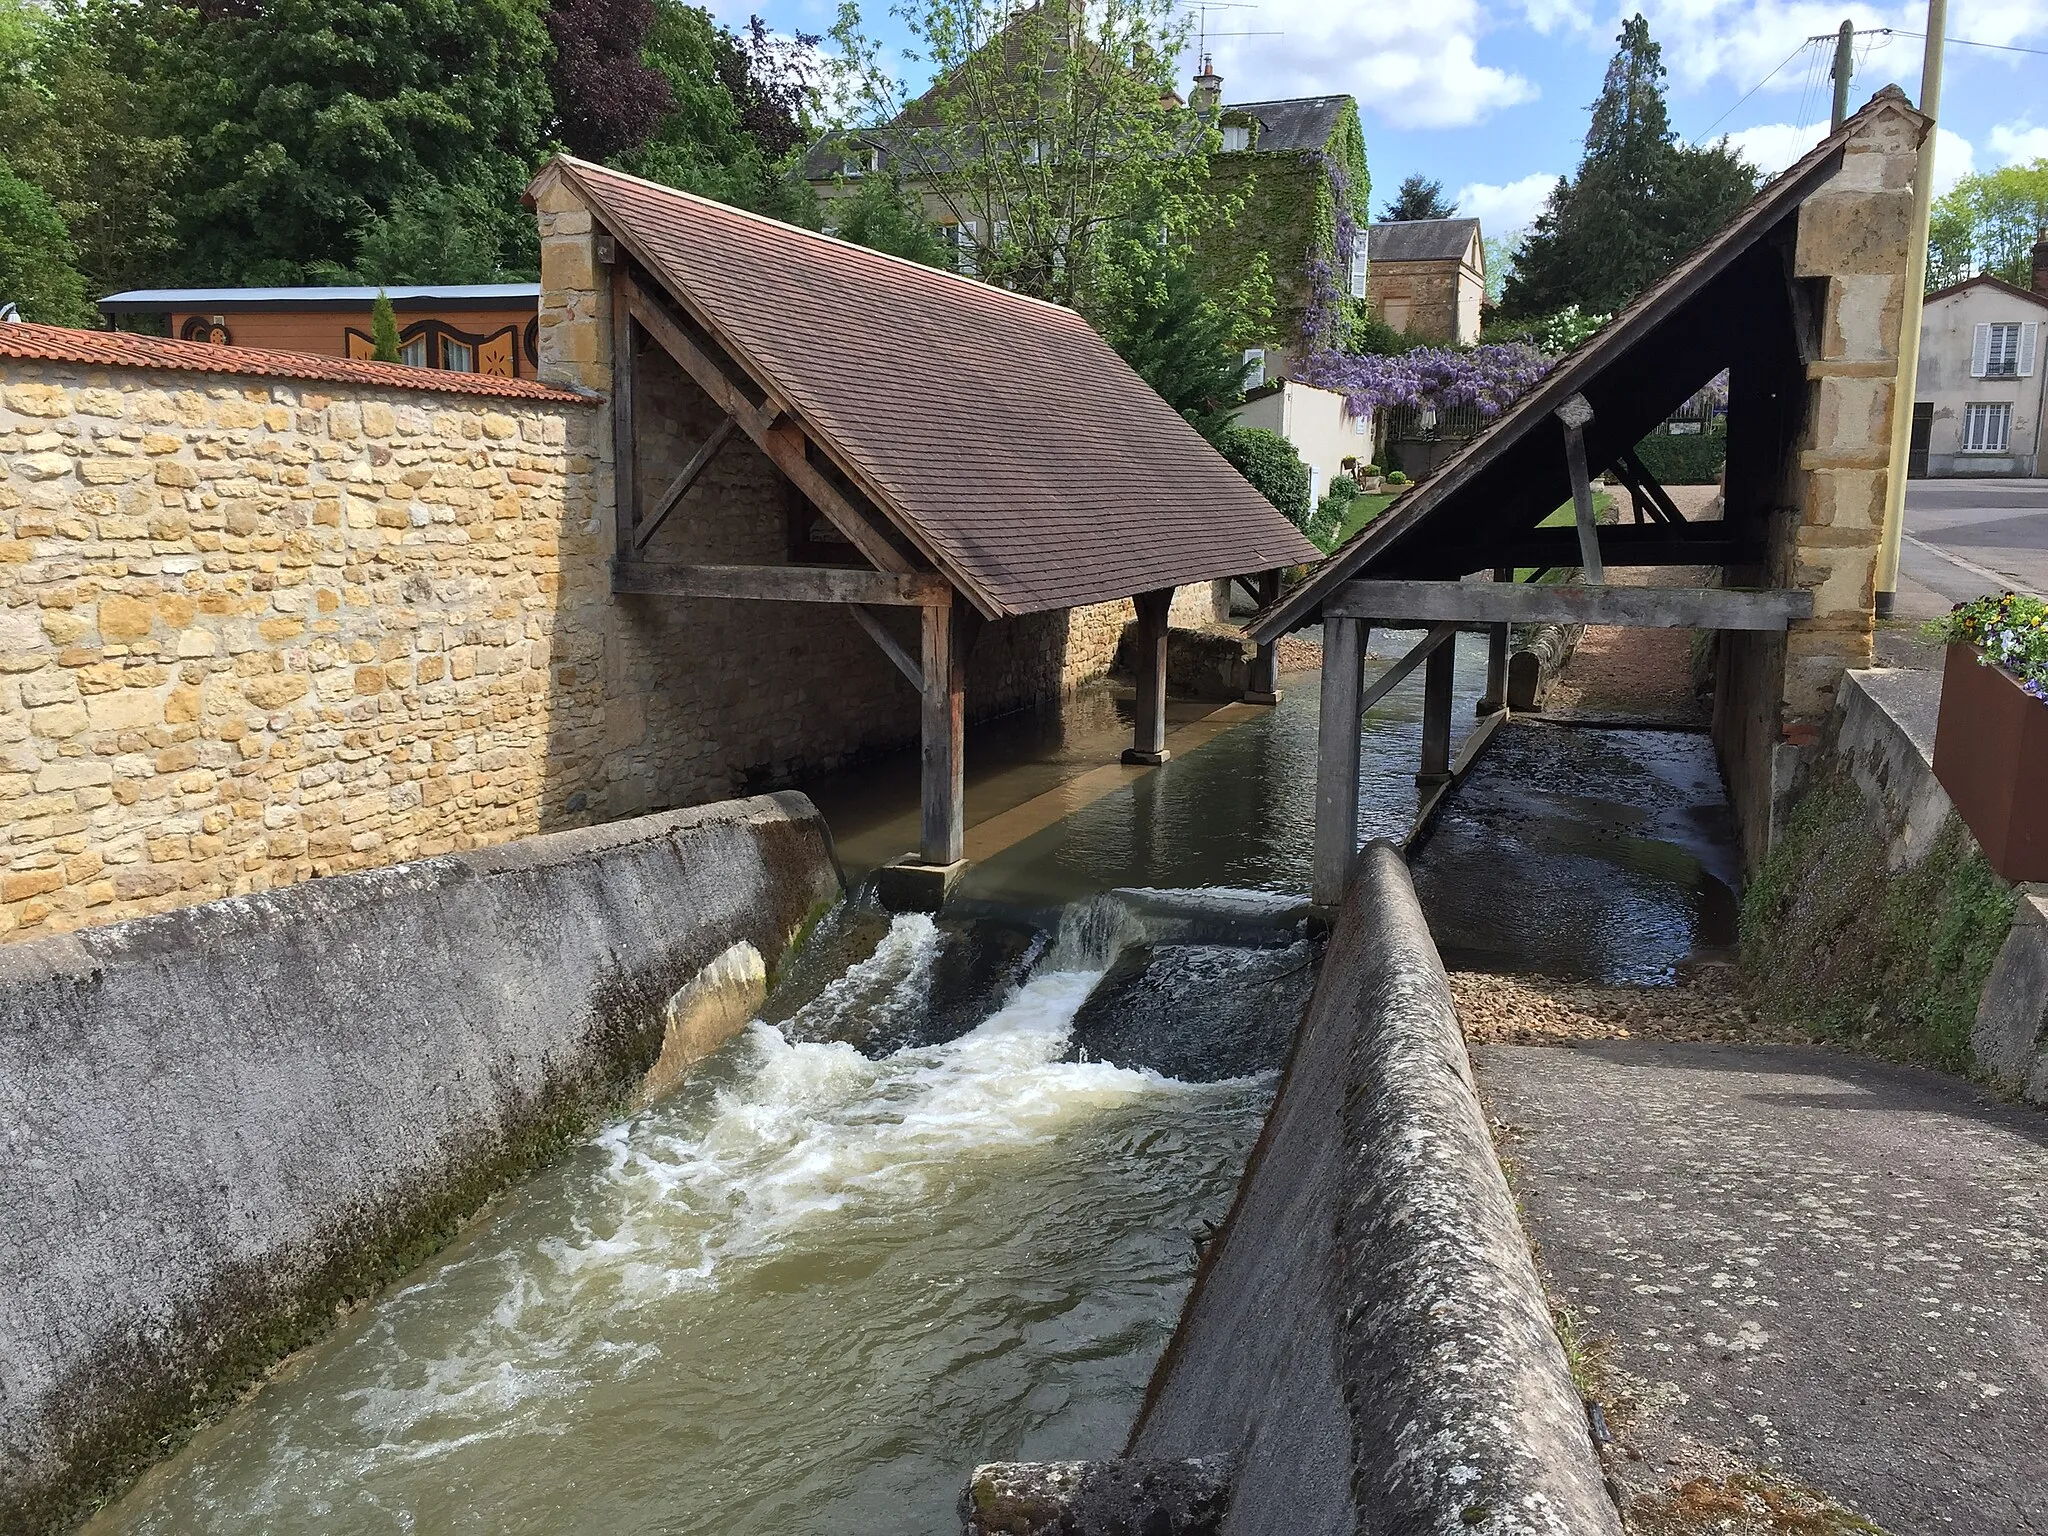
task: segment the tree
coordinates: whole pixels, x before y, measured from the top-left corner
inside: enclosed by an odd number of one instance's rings
[[[1381,217],[1383,221],[1396,222],[1451,218],[1456,212],[1456,203],[1445,199],[1442,181],[1413,173],[1402,181],[1393,200],[1382,209]]]
[[[1996,171],[1966,176],[1933,205],[1927,283],[1930,291],[1985,272],[2025,289],[2031,284],[2031,251],[2040,230],[2048,227],[2048,157],[2023,165],[2011,165]]]
[[[53,202],[37,187],[19,177],[0,159],[0,307],[14,302],[25,320],[58,325],[89,324],[94,312],[87,298],[85,278],[77,269],[67,229]]]
[[[1574,179],[1561,178],[1518,253],[1503,291],[1502,310],[1510,318],[1538,316],[1576,304],[1587,312],[1615,312],[1722,224],[1756,189],[1756,172],[1723,142],[1699,148],[1678,143],[1670,128],[1663,95],[1661,53],[1640,14],[1625,21],[1599,97],[1594,104],[1582,160]]]
[[[924,216],[914,196],[903,187],[900,178],[884,173],[866,179],[854,197],[834,204],[834,211],[838,221],[832,233],[847,241],[934,267],[948,265],[949,253]]]
[[[549,74],[559,135],[576,155],[602,161],[643,144],[675,102],[665,74],[641,60],[641,52],[656,17],[652,0],[554,0],[545,20],[555,46]]]
[[[1248,366],[1241,337],[1258,331],[1260,318],[1234,313],[1228,303],[1213,296],[1197,274],[1190,251],[1164,249],[1154,240],[1129,241],[1123,259],[1098,287],[1098,328],[1132,368],[1210,442],[1218,445],[1232,428],[1230,411],[1243,401]]]
[[[490,231],[507,268],[533,266],[533,226],[517,201],[543,148],[542,129],[553,113],[546,75],[549,40],[537,0],[265,0],[193,9],[175,0],[137,0],[122,6],[146,89],[190,149],[189,170],[178,186],[177,231],[184,275],[215,282],[289,280],[319,262],[352,264],[360,242],[380,219],[437,188],[457,190],[488,215]]]
[[[1297,528],[1306,530],[1312,517],[1310,472],[1292,444],[1279,434],[1265,429],[1236,427],[1226,431],[1216,445],[1220,454]]]
[[[371,323],[373,346],[372,359],[379,362],[396,363],[400,361],[400,337],[394,309],[387,293],[380,287],[372,308]]]
[[[895,12],[910,36],[905,61],[930,73],[931,88],[911,98],[848,0],[835,27],[834,97],[842,109],[835,137],[853,154],[878,159],[939,202],[972,269],[985,280],[1086,310],[1099,267],[1112,260],[1118,241],[1146,228],[1175,243],[1235,211],[1209,191],[1208,161],[1221,136],[1208,118],[1162,105],[1186,31],[1169,0],[1047,0],[1023,10],[997,0],[906,0]]]

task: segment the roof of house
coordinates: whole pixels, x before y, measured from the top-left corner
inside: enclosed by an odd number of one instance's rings
[[[29,323],[0,324],[0,358],[262,378],[281,378],[499,398],[591,403],[588,397],[531,380],[332,357],[314,354],[193,342],[116,332],[84,330]]]
[[[1368,570],[1451,579],[1500,561],[1473,557],[1490,541],[1532,527],[1570,495],[1570,481],[1556,409],[1573,396],[1583,394],[1595,413],[1584,431],[1589,464],[1601,470],[1726,365],[1725,343],[1732,332],[1725,304],[1746,276],[1786,301],[1782,257],[1767,238],[1838,170],[1848,142],[1876,113],[1899,112],[1926,130],[1927,124],[1895,86],[1887,86],[1834,133],[1768,184],[1711,237],[1564,359],[1548,377],[1508,408],[1425,481],[1412,489],[1320,564],[1305,581],[1254,617],[1249,633],[1263,643],[1314,619],[1331,590]],[[1768,317],[1745,315],[1744,326],[1769,324]]]
[[[2048,295],[2022,288],[1990,273],[1982,273],[1926,294],[1923,307],[1959,294],[1974,287],[1987,286],[2008,295],[2048,307]]]
[[[329,286],[149,289],[132,290],[106,296],[97,302],[104,313],[159,313],[173,311],[245,312],[269,310],[367,310],[383,291],[396,309],[493,309],[538,306],[539,283],[393,286],[381,290],[374,286]]]
[[[1368,259],[1373,262],[1457,261],[1465,257],[1480,231],[1480,221],[1474,217],[1374,223],[1368,227]]]
[[[535,182],[562,177],[677,305],[702,326],[921,552],[988,617],[1066,607],[1312,560],[1315,549],[1073,311],[561,156]]]
[[[1256,152],[1317,151],[1327,147],[1343,111],[1352,99],[1348,94],[1333,95],[1225,105],[1223,111],[1254,116],[1261,126],[1252,147]]]

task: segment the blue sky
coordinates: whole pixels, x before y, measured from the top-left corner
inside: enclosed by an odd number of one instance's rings
[[[1256,8],[1215,10],[1208,20],[1215,32],[1275,31],[1277,36],[1216,37],[1211,47],[1229,102],[1348,91],[1360,104],[1373,180],[1375,213],[1403,176],[1415,170],[1440,179],[1496,235],[1527,224],[1555,177],[1576,165],[1592,101],[1623,16],[1642,8],[1664,51],[1673,124],[1688,139],[1728,134],[1763,169],[1781,169],[1825,131],[1829,99],[1822,45],[1796,52],[1809,34],[1834,33],[1845,18],[1861,29],[1925,30],[1925,4],[1845,5],[1839,0],[1661,0],[1620,8],[1579,0],[1372,0],[1352,6],[1325,0],[1259,0]],[[1945,55],[1938,188],[1965,172],[2048,155],[2048,0],[1951,0],[1949,37],[2042,50],[2034,54],[1951,45]],[[1893,80],[1917,100],[1922,44],[1918,36],[1859,37],[1852,106]],[[755,0],[773,27],[822,31],[829,22],[828,0]],[[885,0],[863,0],[871,32],[890,38]],[[729,20],[744,20],[747,6],[714,5]]]

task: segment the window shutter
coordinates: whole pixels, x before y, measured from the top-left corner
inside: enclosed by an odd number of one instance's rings
[[[2021,326],[2016,373],[2021,377],[2029,377],[2033,374],[2039,322],[2027,322]]]
[[[979,228],[977,220],[965,220],[957,226],[960,233],[957,267],[963,275],[978,275],[978,236]]]
[[[1991,326],[1987,323],[1979,323],[1974,326],[1972,348],[1971,373],[1973,377],[1981,378],[1987,375]]]
[[[1351,297],[1363,299],[1366,295],[1367,283],[1366,239],[1364,230],[1356,230],[1354,234],[1349,260],[1348,289]]]
[[[1245,350],[1243,357],[1247,367],[1244,388],[1248,390],[1262,387],[1265,381],[1265,351],[1261,348],[1250,348]]]

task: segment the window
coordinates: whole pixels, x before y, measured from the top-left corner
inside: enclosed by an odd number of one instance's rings
[[[1035,138],[1025,141],[1023,148],[1023,163],[1028,166],[1036,166],[1045,158],[1043,141]]]
[[[1972,403],[1965,406],[1962,452],[2004,453],[2008,447],[2011,412],[2010,403]]]
[[[442,360],[441,365],[444,370],[469,372],[475,370],[475,349],[467,343],[444,337],[442,341]]]
[[[1361,299],[1366,296],[1367,264],[1367,241],[1363,229],[1356,229],[1353,233],[1348,272],[1348,292],[1352,298]]]
[[[1222,151],[1227,152],[1239,152],[1248,150],[1250,146],[1250,128],[1244,125],[1225,125],[1222,129]]]
[[[1368,434],[1370,427],[1370,412],[1361,412],[1348,417],[1352,433],[1359,436],[1364,436]]]
[[[1243,358],[1246,368],[1244,387],[1247,391],[1262,387],[1266,380],[1266,354],[1264,348],[1249,348],[1244,351]]]
[[[844,155],[842,161],[842,174],[849,178],[856,178],[880,169],[881,153],[879,149],[867,146],[856,146]]]
[[[399,362],[414,367],[428,367],[427,348],[427,339],[424,334],[402,343],[399,349]]]
[[[1971,373],[1973,377],[2027,377],[2032,375],[2038,328],[2038,322],[1991,322],[1974,326]]]
[[[975,276],[978,271],[978,254],[977,225],[975,221],[969,220],[940,226],[941,240],[950,253],[954,270],[964,275]]]

